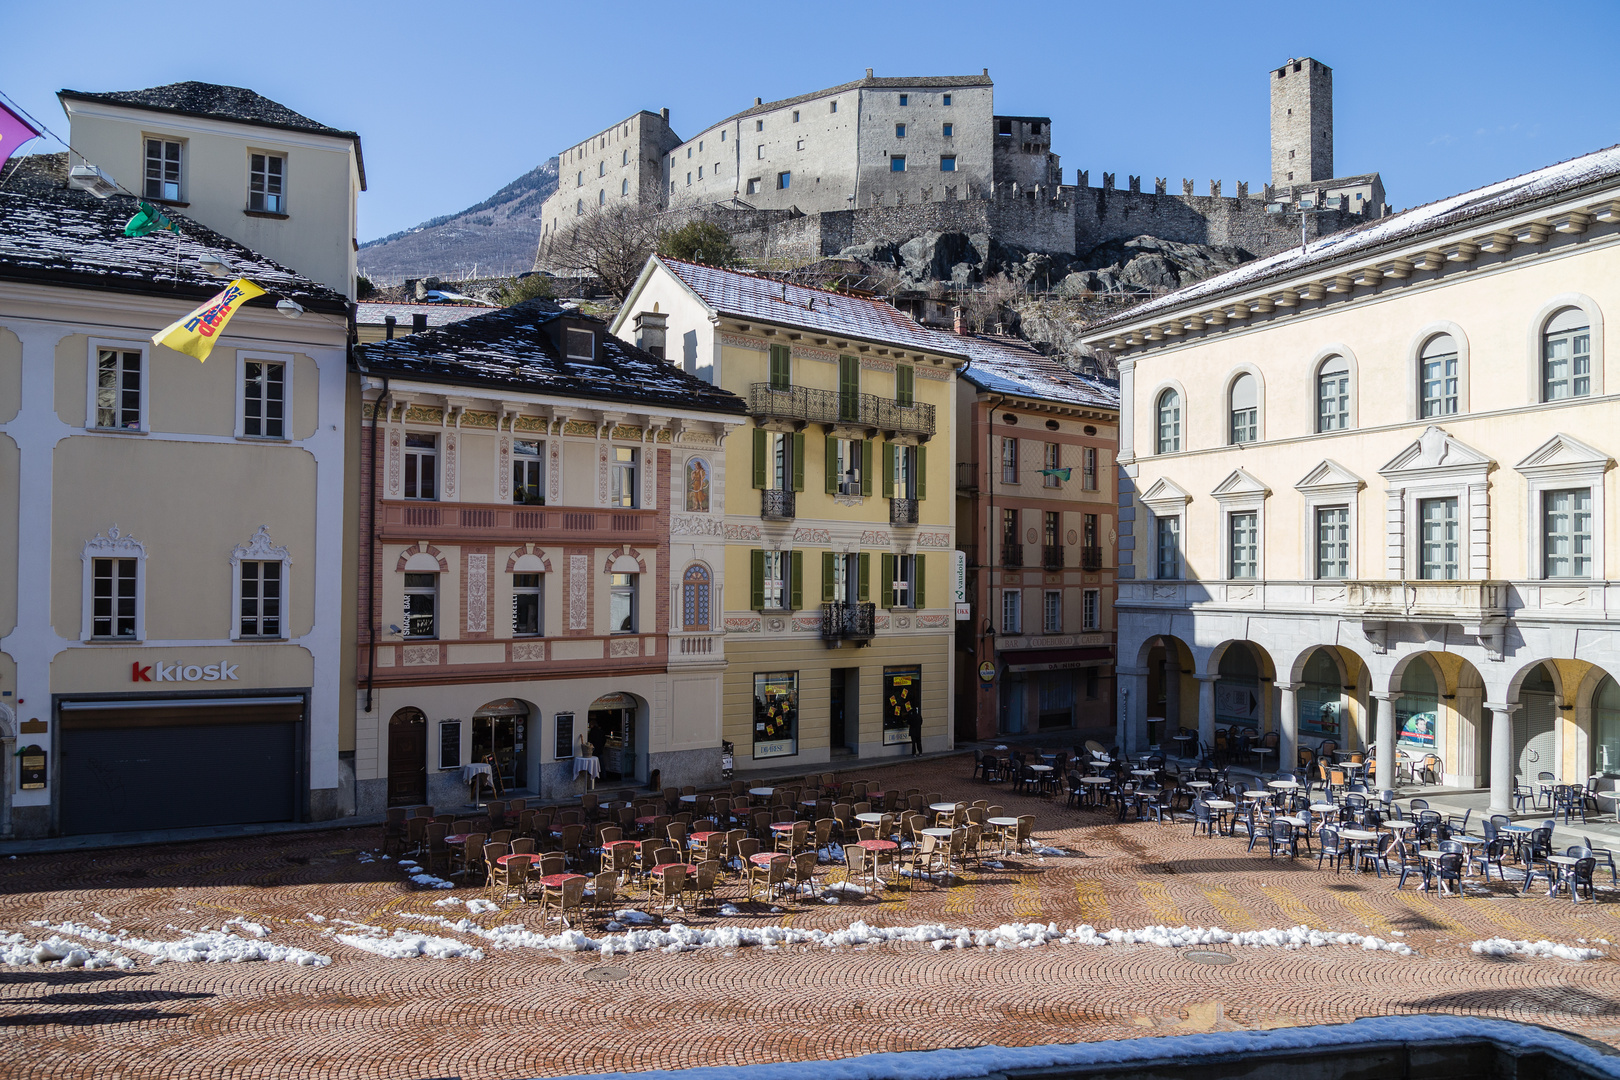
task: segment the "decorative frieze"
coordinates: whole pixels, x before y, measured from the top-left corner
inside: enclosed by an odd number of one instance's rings
[[[718,336],[722,346],[761,352],[767,351],[767,346],[764,341],[752,338],[725,332],[721,332]]]
[[[628,637],[626,638],[614,638],[609,641],[609,656],[613,658],[639,657],[641,650],[641,639],[637,637]]]
[[[916,616],[916,625],[920,628],[931,629],[944,628],[949,625],[950,617],[943,613],[933,613]]]
[[[543,662],[546,657],[544,642],[513,642],[510,648],[511,661],[516,662]]]
[[[404,422],[409,423],[431,424],[442,426],[444,418],[444,409],[418,405],[407,405],[405,409]]]
[[[725,630],[729,633],[759,633],[761,629],[761,621],[759,617],[729,617],[725,618]]]
[[[670,530],[672,535],[685,536],[712,536],[724,538],[726,534],[726,524],[719,519],[698,515],[676,515],[671,518]]]
[[[590,556],[583,554],[569,555],[569,630],[581,631],[589,629],[588,592],[588,579],[590,572]]]
[[[793,539],[794,544],[815,544],[830,545],[832,541],[829,529],[799,528],[794,530]]]
[[[813,361],[828,363],[836,363],[839,355],[833,351],[807,346],[794,345],[791,350],[793,358],[800,358]]]
[[[431,645],[422,645],[406,646],[402,649],[404,666],[435,666],[439,665],[440,647],[436,644]]]
[[[887,548],[891,546],[890,534],[886,531],[874,530],[862,532],[860,540],[861,546]]]
[[[943,549],[952,547],[951,534],[943,532],[932,532],[928,533],[919,533],[916,541],[919,548],[936,548]]]
[[[750,525],[738,525],[727,523],[724,527],[724,535],[727,540],[747,540],[758,541],[762,539],[762,533],[758,526]]]
[[[571,419],[564,422],[562,428],[562,434],[567,435],[595,438],[599,433],[596,425],[588,421]]]
[[[471,632],[486,632],[488,628],[488,569],[489,555],[482,553],[466,555],[466,631]]]
[[[498,427],[499,421],[498,415],[493,412],[463,410],[460,414],[458,427],[471,428],[494,429]]]

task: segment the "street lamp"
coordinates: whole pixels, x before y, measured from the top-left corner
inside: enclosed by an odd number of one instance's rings
[[[1346,200],[1341,196],[1324,197],[1318,206],[1316,196],[1308,194],[1299,196],[1293,202],[1277,201],[1266,204],[1266,213],[1279,215],[1292,213],[1298,215],[1300,224],[1302,253],[1307,247],[1306,216],[1342,210]]]

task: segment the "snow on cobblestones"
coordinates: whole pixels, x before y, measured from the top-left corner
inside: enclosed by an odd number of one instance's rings
[[[455,887],[453,883],[422,870],[418,864],[410,860],[400,860],[397,865],[408,874],[412,882],[424,888],[443,889],[451,889]]]
[[[50,965],[68,968],[101,969],[111,967],[126,969],[134,967],[134,961],[122,955],[105,950],[90,948],[53,936],[37,944],[29,943],[20,932],[0,936],[0,964],[15,966]]]
[[[1469,946],[1473,954],[1491,956],[1524,956],[1534,958],[1556,958],[1577,961],[1595,959],[1606,955],[1602,949],[1583,948],[1555,943],[1544,939],[1534,942],[1507,939],[1498,937],[1474,942]]]
[[[154,941],[130,935],[128,931],[109,932],[71,922],[56,924],[37,920],[30,925],[44,927],[69,936],[140,952],[151,957],[151,964],[207,962],[214,963],[267,962],[286,962],[301,966],[326,966],[332,958],[307,950],[238,936],[228,932],[206,930],[192,933],[178,941]],[[262,925],[233,918],[232,923],[241,922],[245,931],[260,939],[269,933]]]

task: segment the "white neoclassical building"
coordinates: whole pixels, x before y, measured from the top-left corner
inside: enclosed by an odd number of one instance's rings
[[[1614,463],[1620,444],[1620,360],[1609,378],[1604,321],[1620,310],[1620,149],[1609,149],[1428,205],[1237,269],[1141,305],[1089,329],[1089,343],[1118,357],[1122,380],[1119,641],[1122,738],[1137,746],[1161,735],[1157,717],[1193,728],[1210,744],[1218,728],[1280,732],[1280,762],[1295,761],[1295,746],[1377,747],[1379,788],[1391,788],[1397,749],[1436,757],[1447,785],[1490,788],[1492,809],[1508,809],[1515,783],[1620,776],[1620,543]]]

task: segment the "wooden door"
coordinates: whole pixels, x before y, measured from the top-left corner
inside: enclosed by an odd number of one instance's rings
[[[427,773],[426,762],[427,729],[426,718],[418,709],[403,709],[390,719],[388,745],[388,806],[421,804],[426,802]]]

